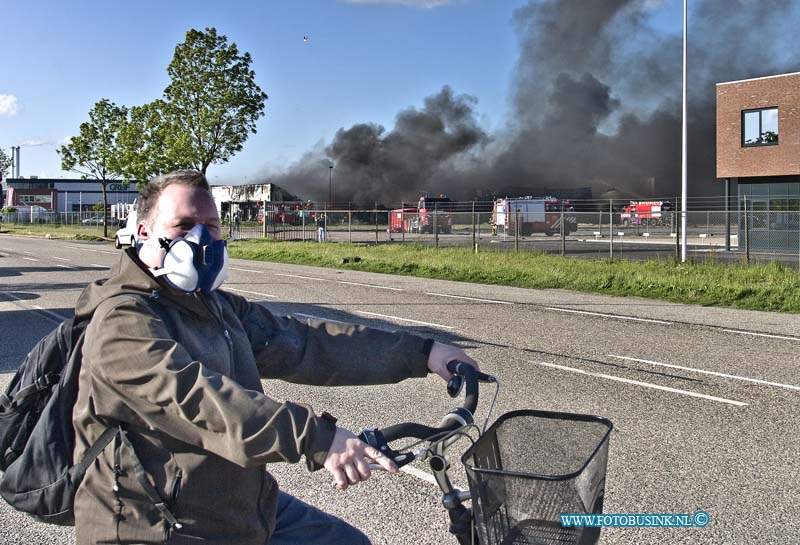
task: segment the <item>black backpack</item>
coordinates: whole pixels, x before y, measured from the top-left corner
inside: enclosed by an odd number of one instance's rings
[[[70,317],[40,341],[25,358],[4,394],[0,398],[0,467],[4,472],[0,484],[0,495],[17,510],[29,513],[43,522],[65,525],[74,525],[72,509],[74,495],[88,466],[114,437],[117,428],[107,429],[79,463],[73,464],[73,453],[75,442],[72,420],[72,410],[77,398],[82,346],[88,320],[76,320]]]
[[[129,450],[137,479],[166,522],[171,525],[178,524],[149,480],[122,426],[113,426],[106,429],[76,464],[73,460],[75,441],[72,414],[77,397],[84,336],[90,319],[77,320],[70,317],[37,343],[23,361],[4,394],[0,395],[0,470],[5,471],[0,480],[0,495],[15,509],[29,514],[41,522],[69,526],[74,525],[73,503],[75,494],[89,466],[116,436],[115,449],[123,445]]]

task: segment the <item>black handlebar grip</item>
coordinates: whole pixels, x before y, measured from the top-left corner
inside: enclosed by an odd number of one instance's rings
[[[478,381],[477,372],[474,367],[466,363],[454,360],[447,363],[446,368],[452,373],[464,377],[466,393],[463,407],[472,414],[474,414],[478,404]]]

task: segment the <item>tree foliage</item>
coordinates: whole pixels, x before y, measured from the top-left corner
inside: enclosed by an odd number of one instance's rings
[[[0,147],[0,179],[5,178],[7,174],[8,169],[11,165],[11,157],[5,153],[5,151]]]
[[[79,173],[83,179],[96,179],[102,185],[102,199],[104,210],[108,207],[106,187],[108,182],[124,177],[124,170],[120,163],[120,149],[118,143],[118,135],[127,122],[128,108],[119,106],[105,98],[97,102],[89,113],[90,120],[81,124],[78,135],[70,138],[69,142],[61,147],[58,152],[61,157],[61,169]],[[104,219],[104,236],[108,236],[107,224]]]
[[[228,44],[227,36],[218,35],[215,28],[206,28],[205,32],[192,29],[187,32],[185,41],[176,46],[173,59],[166,70],[172,81],[164,91],[163,118],[169,128],[163,135],[169,160],[190,165],[205,173],[210,164],[227,162],[233,154],[241,150],[249,134],[256,133],[256,121],[263,116],[267,96],[255,82],[255,73],[250,67],[252,60],[249,53],[240,54],[236,43]]]
[[[167,69],[171,82],[164,91],[162,99],[130,109],[130,115],[120,134],[120,159],[126,179],[146,180],[155,175],[179,168],[193,168],[206,173],[209,165],[227,162],[235,153],[241,150],[250,133],[256,133],[256,121],[263,116],[267,96],[255,82],[255,73],[250,67],[252,60],[249,53],[240,54],[236,43],[229,44],[226,36],[218,35],[215,28],[208,28],[204,31],[189,30],[184,41],[176,46],[173,58]]]

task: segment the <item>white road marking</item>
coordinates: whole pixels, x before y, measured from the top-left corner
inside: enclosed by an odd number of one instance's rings
[[[259,292],[238,289],[232,288],[226,286],[225,289],[227,291],[239,292],[244,293],[262,296],[272,298],[277,298],[277,296],[275,295],[267,294]]]
[[[405,291],[401,288],[390,287],[384,286],[362,283],[346,281],[338,281],[339,283],[351,285],[369,287],[373,288],[380,289],[395,291]]]
[[[111,267],[106,265],[98,264],[91,263],[90,266],[98,267],[106,269],[111,269]]]
[[[800,337],[783,336],[779,335],[760,333],[744,331],[727,329],[723,329],[724,332],[763,337],[779,339],[785,340],[800,341]]]
[[[437,485],[435,478],[429,473],[412,466],[407,465],[400,468],[399,469],[404,472],[415,477],[430,483]]]
[[[68,265],[58,264],[55,266],[68,269],[73,270],[76,268]]]
[[[328,322],[338,323],[343,324],[347,324],[347,322],[338,321],[330,318],[326,318],[318,316],[310,315],[302,313],[292,313],[291,315],[293,316],[306,318]]]
[[[24,257],[24,256],[21,258],[27,260],[37,262],[40,260],[34,258],[28,257]]]
[[[60,261],[64,261],[68,262],[71,261],[70,259],[53,256],[52,255],[52,259],[58,260]]]
[[[415,320],[393,316],[363,311],[354,311],[358,314],[360,314],[385,318],[401,321],[423,325],[432,326],[447,329],[455,329],[455,327],[432,323]]]
[[[106,250],[101,250],[90,248],[83,246],[66,246],[69,248],[75,249],[77,250],[94,252],[99,253],[104,253],[108,254],[117,255],[119,254],[119,252]]]
[[[67,319],[59,314],[57,314],[51,310],[47,310],[46,308],[43,308],[38,305],[33,305],[33,307],[40,312],[44,313],[47,317],[59,324]],[[16,300],[21,301],[21,298]]]
[[[312,277],[300,275],[291,274],[283,273],[274,273],[278,276],[290,277],[297,278],[313,280],[322,281],[331,281],[333,280],[322,278]]]
[[[748,403],[707,395],[689,391],[672,388],[644,382],[592,372],[565,366],[544,362],[532,362],[540,365],[581,374],[640,386],[704,399],[730,404],[737,406],[748,406]]]
[[[570,313],[590,315],[625,320],[652,323],[667,325],[673,325],[673,323],[666,321],[625,316],[623,316],[612,314],[601,313],[553,307],[544,307],[548,310]]]
[[[657,366],[660,366],[716,376],[767,385],[800,391],[800,387],[798,386],[772,382],[746,377],[711,371],[658,362],[648,360],[616,355],[607,355],[610,357],[625,360],[645,363]]]
[[[235,270],[244,272],[259,273],[264,271],[246,269],[234,267],[229,267],[230,270]]]
[[[437,293],[431,292],[427,292],[426,295],[429,295],[442,297],[462,299],[484,302],[499,304],[512,305],[515,303],[508,301],[503,301],[472,297],[446,294]]]

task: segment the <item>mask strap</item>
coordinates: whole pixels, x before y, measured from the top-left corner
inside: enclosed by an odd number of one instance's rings
[[[150,270],[154,277],[158,277],[174,272],[170,269],[165,267],[161,267],[163,268],[151,269]]]

